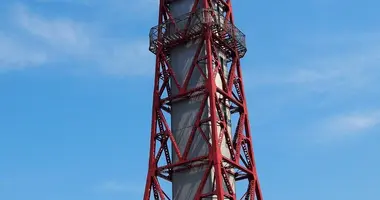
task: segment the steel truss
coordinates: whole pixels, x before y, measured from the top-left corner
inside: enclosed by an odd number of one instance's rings
[[[173,173],[181,172],[198,167],[205,167],[206,169],[194,199],[209,199],[213,196],[219,200],[232,199],[263,200],[256,170],[248,112],[244,90],[240,60],[246,53],[245,35],[234,26],[231,0],[196,0],[190,13],[178,18],[173,18],[168,5],[175,0],[161,0],[159,10],[159,25],[150,30],[150,51],[156,54],[156,59],[152,115],[150,152],[149,159],[149,168],[144,196],[144,200],[154,199],[158,200],[171,199],[171,195],[163,190],[161,182],[165,181],[172,182]],[[170,125],[170,120],[173,102],[190,99],[197,99],[201,102],[196,120],[192,127],[185,149],[181,151],[173,135]],[[194,40],[199,40],[199,46],[193,58],[191,66],[186,75],[184,81],[179,81],[171,65],[169,51],[179,45]],[[189,158],[189,152],[196,134],[201,134],[208,147],[208,154],[194,158]],[[238,196],[230,181],[229,176],[233,176],[235,181],[243,181],[246,185],[242,196]],[[196,87],[189,88],[190,79],[195,71],[201,74],[204,83]],[[211,176],[211,171],[213,171],[214,186],[212,191],[205,193],[203,188],[207,179]],[[229,156],[221,154],[221,144],[224,140],[228,146]],[[229,121],[222,107],[229,108],[231,115],[235,116],[237,120]],[[226,57],[227,69],[223,67],[217,52],[222,52]],[[230,134],[226,128],[232,123],[234,130]],[[207,103],[210,115],[203,116]],[[210,126],[209,135],[203,129],[204,125]],[[218,87],[215,82],[216,78],[221,80],[222,86]],[[224,11],[215,13],[216,5]]]

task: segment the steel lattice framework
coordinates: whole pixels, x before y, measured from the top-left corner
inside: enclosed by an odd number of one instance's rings
[[[199,181],[195,195],[191,199],[212,199],[223,200],[228,199],[263,200],[256,170],[248,112],[244,90],[240,59],[247,53],[245,35],[235,27],[233,17],[231,0],[194,0],[191,11],[184,15],[174,18],[169,4],[179,0],[160,0],[159,11],[159,24],[150,30],[150,51],[156,54],[155,77],[154,83],[149,168],[144,196],[144,200],[154,199],[161,200],[173,198],[169,190],[164,191],[163,182],[173,183],[174,174],[201,167],[205,169],[202,177]],[[184,146],[180,147],[171,127],[173,107],[174,103],[191,99],[200,102],[195,121],[187,132],[188,136]],[[176,46],[188,43],[192,41],[198,41],[196,50],[185,76],[180,77],[173,71],[171,56]],[[196,157],[189,156],[191,150],[194,145],[194,138],[200,136],[207,145],[207,153]],[[199,74],[201,82],[191,87],[191,78],[195,73]],[[240,187],[236,190],[233,182],[241,182],[245,183],[245,188]],[[207,191],[205,187],[207,180],[212,182],[211,190]],[[222,154],[221,150],[222,142],[227,147],[227,154]],[[237,120],[231,120],[228,115],[235,116]],[[225,59],[220,59],[219,54],[223,54]],[[223,110],[228,109],[229,115]],[[228,132],[228,126],[233,128]],[[221,84],[217,85],[218,80]]]

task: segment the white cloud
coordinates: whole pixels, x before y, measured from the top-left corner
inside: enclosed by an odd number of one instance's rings
[[[333,130],[339,131],[343,131],[347,133],[352,132],[358,132],[366,130],[375,127],[375,126],[380,124],[380,112],[368,112],[366,113],[359,113],[340,116],[332,118],[328,125],[328,129]]]
[[[28,10],[28,8],[21,4],[19,4],[14,7],[12,14],[15,21],[18,26],[25,31],[45,43],[61,51],[65,51],[67,53],[72,53],[85,52],[91,48],[91,36],[90,31],[86,30],[84,24],[68,19],[53,19],[45,18],[34,13]]]
[[[380,78],[380,33],[376,34],[372,33],[363,33],[358,35],[353,34],[350,36],[346,34],[338,40],[335,34],[330,37],[325,36],[324,40],[319,37],[318,42],[315,42],[313,39],[308,43],[303,42],[303,52],[298,52],[299,56],[291,63],[285,66],[280,66],[259,72],[254,71],[250,72],[257,78],[253,85],[263,86],[272,85],[298,87],[315,91],[328,92],[334,92],[338,91],[372,89],[371,85],[376,84]]]
[[[39,66],[43,64],[55,62],[58,63],[62,61],[67,62],[79,63],[86,70],[100,71],[107,74],[124,76],[147,75],[152,74],[154,66],[153,62],[154,56],[148,50],[148,38],[141,39],[135,38],[112,38],[101,35],[102,31],[96,27],[91,27],[84,22],[73,21],[67,18],[49,18],[33,12],[22,4],[17,4],[11,11],[11,15],[10,19],[14,20],[16,28],[21,31],[19,38],[8,37],[5,35],[13,35],[16,30],[8,30],[6,34],[0,35],[0,66],[3,71],[22,68],[22,67]]]
[[[83,4],[87,5],[91,3],[92,1],[96,1],[94,0],[90,1],[92,0],[35,0],[36,2],[43,3],[70,3]]]
[[[339,38],[336,34],[319,36],[317,41],[309,38],[310,42],[298,41],[298,37],[291,42],[295,45],[286,52],[288,56],[286,65],[281,63],[266,68],[259,66],[248,74],[249,78],[244,81],[252,84],[261,96],[257,102],[262,105],[256,106],[267,108],[263,112],[269,115],[268,119],[292,116],[296,116],[294,123],[294,130],[300,138],[307,140],[308,144],[316,142],[336,144],[342,141],[353,140],[359,136],[375,132],[380,132],[380,116],[379,103],[373,100],[380,98],[380,90],[376,86],[380,84],[380,32],[372,33],[345,34]],[[354,108],[359,110],[355,112],[335,112],[339,110],[350,110]],[[374,107],[374,110],[366,111],[362,109]],[[272,114],[268,111],[277,111]]]
[[[111,181],[107,181],[95,187],[95,190],[99,192],[124,193],[142,193],[144,188],[143,185],[134,183],[125,182]]]
[[[31,45],[25,45],[20,42],[19,38],[13,37],[6,34],[0,32],[0,72],[5,70],[10,67],[15,69],[19,69],[25,67],[34,67],[43,64],[47,60],[47,56],[46,52],[39,50],[38,48]]]
[[[370,132],[377,129],[380,125],[380,110],[371,110],[373,111],[361,112],[357,112],[345,114],[338,115],[336,116],[330,117],[322,121],[315,125],[315,129],[321,140],[326,141],[334,141],[351,137]]]
[[[140,40],[127,44],[114,46],[110,46],[108,51],[103,59],[101,59],[102,64],[103,68],[102,68],[105,73],[116,75],[126,75],[124,74],[133,75],[152,75],[154,72],[154,65],[153,61],[154,57],[153,54],[148,51],[148,43],[144,40]]]
[[[130,15],[131,14],[139,14],[139,18],[142,15],[152,14],[152,10],[158,10],[159,0],[137,0],[139,1],[131,0],[106,0],[108,1],[100,0],[34,0],[40,3],[67,3],[83,5],[100,7],[103,9],[107,9],[112,12],[123,12],[128,11]],[[141,9],[145,10],[143,11],[145,12],[141,12]]]

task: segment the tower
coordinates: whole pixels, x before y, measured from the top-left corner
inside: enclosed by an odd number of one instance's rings
[[[257,175],[253,151],[251,134],[241,69],[240,60],[247,51],[246,47],[245,36],[234,24],[231,0],[160,0],[158,26],[153,27],[150,32],[150,45],[149,50],[156,55],[155,76],[154,84],[149,165],[144,196],[144,200],[162,200],[166,199],[181,200],[205,199],[209,200],[242,199],[248,200],[263,199]]]

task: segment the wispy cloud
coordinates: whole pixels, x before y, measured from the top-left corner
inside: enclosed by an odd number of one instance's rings
[[[70,61],[87,69],[113,75],[125,76],[136,75],[150,75],[153,67],[153,61],[154,57],[148,50],[148,46],[147,38],[119,37],[113,37],[104,35],[100,25],[90,25],[85,22],[75,21],[68,18],[53,18],[38,14],[31,9],[22,4],[16,4],[11,10],[9,19],[13,19],[14,27],[4,31],[4,35],[0,33],[0,65],[3,71],[33,66],[36,67],[45,64],[64,61],[65,62]],[[8,35],[17,35],[11,37]]]
[[[315,91],[328,92],[334,92],[338,90],[342,92],[348,90],[356,90],[369,89],[369,85],[376,83],[380,77],[380,33],[364,33],[360,34],[346,34],[338,38],[334,33],[331,36],[315,37],[319,39],[309,39],[309,43],[303,42],[303,52],[297,52],[297,59],[287,65],[257,72],[252,72],[256,78],[255,84],[261,87],[267,85],[272,85],[298,87]]]
[[[326,119],[319,122],[315,125],[314,129],[319,136],[319,141],[334,141],[342,139],[345,139],[367,133],[377,129],[380,125],[380,110],[371,110],[373,111],[359,112],[355,112],[346,114],[342,114],[335,116],[326,118]]]
[[[263,107],[267,109],[262,111],[269,115],[268,120],[277,119],[283,117],[296,116],[293,124],[297,137],[305,139],[309,142],[337,142],[356,137],[366,133],[380,132],[380,116],[379,103],[373,100],[380,98],[380,90],[375,86],[380,84],[380,31],[374,32],[352,33],[332,34],[322,34],[315,36],[310,35],[293,39],[292,42],[295,47],[286,52],[289,56],[286,63],[271,61],[268,67],[257,66],[253,71],[249,71],[249,79],[244,80],[249,84],[255,93],[261,95],[258,101],[261,105],[256,107]],[[268,110],[278,111],[272,114]],[[371,107],[376,109],[367,110]]]
[[[134,14],[139,13],[141,17],[141,15],[147,15],[152,14],[152,10],[158,10],[159,0],[141,0],[137,1],[131,0],[109,0],[105,1],[101,0],[34,0],[40,3],[66,3],[83,5],[90,6],[100,7],[104,9],[106,8],[113,12],[117,11],[118,12],[123,12],[128,11]],[[141,9],[144,9],[144,12],[141,12]]]
[[[120,193],[138,193],[138,194],[142,193],[144,188],[143,185],[130,182],[125,182],[111,181],[107,181],[95,187],[95,190],[99,192],[103,192]]]
[[[26,42],[21,44],[19,38],[11,35],[0,32],[0,72],[8,69],[9,68],[17,69],[25,67],[31,67],[40,65],[47,61],[47,53],[31,45],[25,45]]]
[[[334,129],[343,131],[348,132],[354,132],[366,130],[375,127],[375,126],[380,124],[380,112],[368,112],[370,113],[360,114],[362,113],[356,114],[351,114],[351,115],[335,117],[330,123],[329,127],[331,128],[329,129]]]
[[[33,36],[45,43],[58,49],[64,50],[67,52],[76,52],[89,50],[91,46],[91,41],[93,36],[89,33],[92,33],[86,28],[85,24],[68,19],[52,19],[46,18],[30,11],[27,7],[21,4],[17,4],[14,8],[12,14],[14,19],[17,26]]]

